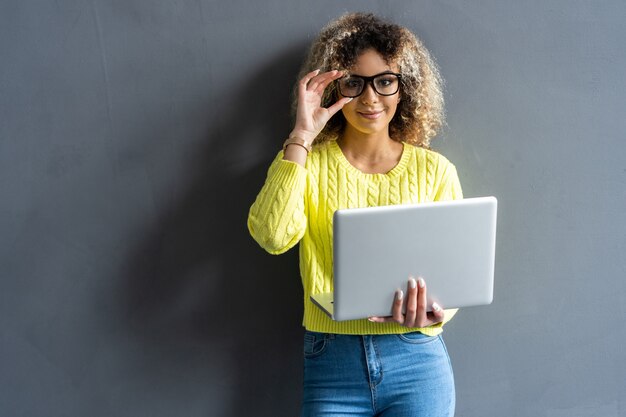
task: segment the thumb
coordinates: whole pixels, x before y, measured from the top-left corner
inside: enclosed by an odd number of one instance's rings
[[[344,105],[353,100],[353,98],[349,97],[344,97],[339,100],[327,109],[329,113],[330,117],[336,113],[343,108]]]

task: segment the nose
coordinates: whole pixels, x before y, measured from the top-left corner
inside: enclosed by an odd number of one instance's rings
[[[378,100],[378,94],[374,89],[373,85],[372,84],[372,80],[368,80],[363,88],[363,91],[360,96],[362,102],[366,103],[370,103],[377,102]]]

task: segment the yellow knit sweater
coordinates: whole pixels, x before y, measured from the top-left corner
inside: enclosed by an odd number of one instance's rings
[[[336,209],[415,203],[463,198],[455,166],[440,154],[405,143],[400,162],[387,174],[367,174],[360,171],[349,163],[336,142],[330,141],[316,146],[309,155],[305,167],[293,162],[283,160],[283,151],[279,152],[269,169],[266,181],[249,212],[248,227],[254,239],[271,254],[282,254],[300,242],[299,253],[300,270],[304,291],[304,314],[303,325],[309,330],[318,332],[348,334],[388,334],[419,330],[428,335],[441,334],[443,324],[451,319],[457,310],[446,310],[444,323],[421,329],[408,329],[395,323],[371,323],[367,319],[339,322],[333,321],[310,301],[310,295],[333,290],[332,226],[333,214]]]

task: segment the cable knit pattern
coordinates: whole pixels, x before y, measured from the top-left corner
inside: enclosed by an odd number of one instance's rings
[[[304,315],[303,324],[308,330],[320,332],[346,334],[389,334],[415,331],[393,323],[372,323],[366,320],[334,322],[310,301],[310,295],[333,290],[332,230],[333,214],[337,209],[458,199],[463,197],[455,166],[438,153],[405,143],[401,161],[387,174],[365,174],[350,164],[334,140],[317,145],[309,155],[305,167],[283,159],[283,151],[279,152],[269,168],[266,182],[249,211],[248,228],[254,239],[271,254],[283,253],[299,243],[300,269],[304,291]],[[418,330],[428,335],[436,335],[442,332],[441,327],[456,313],[456,309],[446,310],[444,323]]]

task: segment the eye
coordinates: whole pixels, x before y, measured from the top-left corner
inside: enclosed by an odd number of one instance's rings
[[[396,78],[392,76],[384,76],[376,79],[376,85],[380,87],[388,87],[392,85],[396,82]]]
[[[345,87],[350,88],[359,88],[362,84],[362,80],[358,79],[360,78],[355,78],[351,77],[344,80],[342,83]]]

